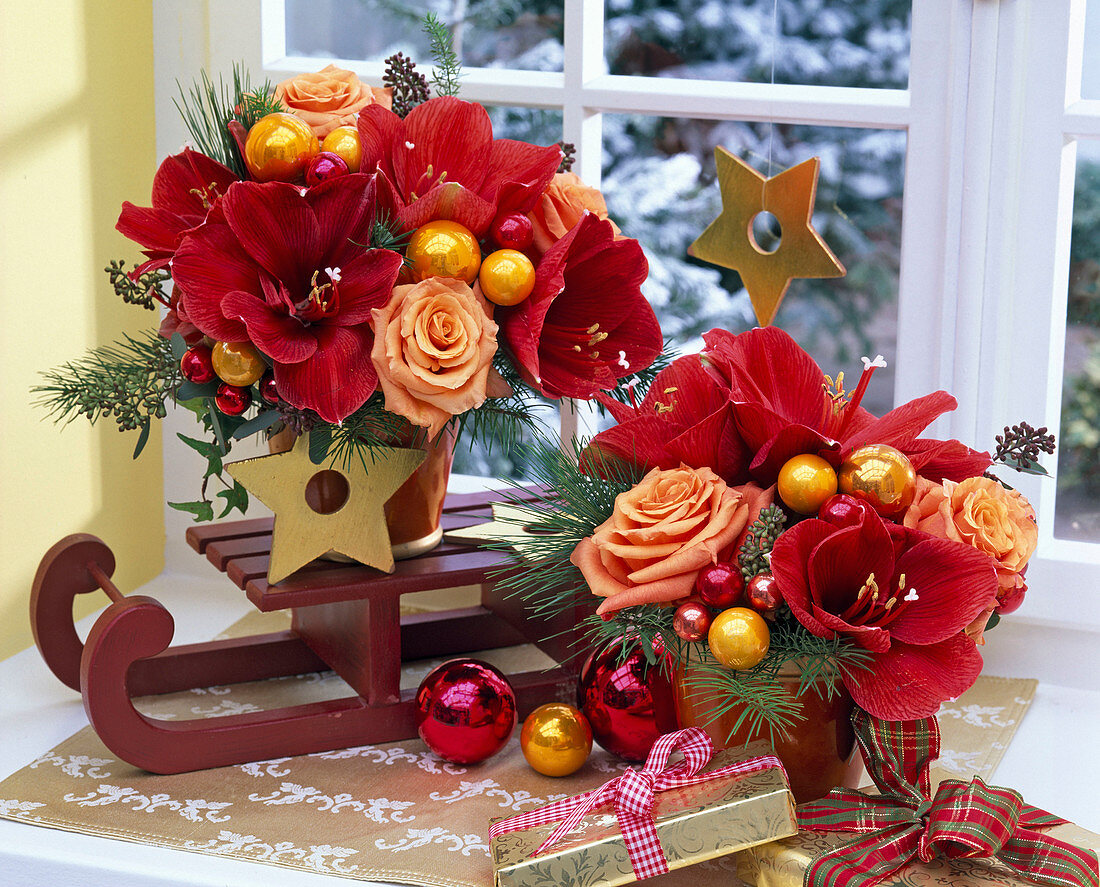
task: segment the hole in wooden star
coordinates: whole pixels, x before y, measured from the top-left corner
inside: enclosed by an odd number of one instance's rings
[[[776,215],[764,210],[754,215],[750,222],[748,235],[751,244],[757,251],[763,254],[772,254],[779,248],[782,238],[782,228]]]
[[[350,494],[350,488],[347,480],[340,472],[328,469],[316,472],[305,485],[305,499],[308,507],[316,513],[326,515],[334,513],[344,506]]]

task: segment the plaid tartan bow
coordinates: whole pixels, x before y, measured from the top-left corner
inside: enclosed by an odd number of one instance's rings
[[[559,825],[532,855],[538,855],[554,845],[579,824],[586,814],[604,804],[613,804],[635,875],[639,880],[668,872],[668,864],[658,838],[652,814],[655,794],[676,787],[688,786],[731,775],[751,773],[771,767],[783,768],[775,756],[759,756],[702,774],[698,773],[713,756],[714,746],[705,732],[693,727],[667,734],[657,739],[642,770],[631,769],[598,788],[495,823],[490,828],[490,840],[500,835],[558,821]],[[682,752],[684,759],[671,767],[667,766],[670,754],[677,749]]]
[[[881,794],[873,796],[840,787],[819,801],[798,807],[798,826],[813,830],[858,832],[858,836],[812,861],[803,880],[805,887],[870,887],[917,859],[926,863],[939,852],[948,857],[967,858],[995,857],[1027,879],[1060,887],[1098,887],[1097,854],[1044,835],[1036,829],[1063,824],[1067,821],[1024,803],[1020,794],[1010,789],[987,785],[977,776],[970,783],[945,779],[931,795],[929,764],[939,756],[940,736],[936,718],[899,722],[882,721],[857,708],[852,719],[867,768]]]

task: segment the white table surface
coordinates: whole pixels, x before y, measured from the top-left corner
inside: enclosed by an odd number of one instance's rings
[[[1010,629],[999,628],[986,649],[987,673],[1016,677],[1036,676],[1041,681],[1034,699],[993,780],[1019,790],[1027,801],[1100,833],[1100,690],[1088,689],[1096,678],[1097,638],[1094,634],[1056,632],[1022,626]],[[257,887],[329,887],[346,879],[84,835],[0,820],[0,885],[7,887],[158,887],[174,885]],[[55,679],[32,647],[0,663],[0,778],[5,778],[88,723],[78,696]],[[252,609],[250,603],[225,578],[208,571],[200,574],[165,574],[140,590],[159,599],[176,618],[175,644],[205,641]],[[95,616],[78,624],[84,637]]]

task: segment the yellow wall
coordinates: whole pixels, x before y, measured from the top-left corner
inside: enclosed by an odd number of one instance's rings
[[[152,4],[85,0],[38,0],[0,3],[0,570],[0,659],[31,643],[27,610],[30,585],[40,556],[58,539],[73,532],[95,532],[114,550],[119,566],[114,578],[125,592],[162,569],[164,538],[161,441],[156,430],[140,460],[130,461],[136,435],[119,433],[110,419],[91,428],[83,418],[63,429],[53,426],[42,409],[31,407],[29,391],[41,371],[82,354],[86,348],[116,340],[123,330],[134,332],[156,323],[152,313],[120,303],[101,270],[111,258],[137,259],[137,247],[113,230],[121,202],[126,199],[147,205],[155,162],[152,29]],[[78,617],[105,603],[100,595],[78,604]]]

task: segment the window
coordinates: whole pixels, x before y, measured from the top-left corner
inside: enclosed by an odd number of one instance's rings
[[[601,185],[631,234],[644,240],[662,227],[632,195],[660,138],[714,145],[736,134],[760,160],[768,143],[775,173],[822,145],[845,146],[840,156],[826,157],[815,224],[845,223],[858,236],[874,232],[871,266],[863,250],[846,257],[857,297],[877,274],[887,307],[871,306],[872,347],[893,358],[895,398],[902,401],[943,387],[957,396],[960,407],[932,430],[985,448],[1004,424],[1024,420],[1059,428],[1067,358],[1067,305],[1072,239],[1079,254],[1087,248],[1087,233],[1073,233],[1074,181],[1078,179],[1077,217],[1085,215],[1089,155],[1077,142],[1100,140],[1100,83],[1082,99],[1080,71],[1100,68],[1100,60],[1083,58],[1084,0],[1053,4],[1024,0],[996,4],[938,0],[909,4],[879,0],[880,24],[828,51],[789,62],[803,29],[842,34],[851,3],[781,0],[699,1],[689,23],[662,15],[632,16],[634,8],[657,12],[669,5],[652,0],[548,0],[515,8],[539,10],[532,19],[511,18],[502,34],[475,25],[461,47],[467,65],[462,96],[495,107],[496,120],[531,125],[535,110],[578,148],[578,172],[589,184]],[[295,30],[293,0],[211,4],[207,23],[193,23],[170,4],[155,7],[156,32],[165,50],[158,57],[158,116],[163,154],[183,141],[169,100],[176,78],[187,79],[203,64],[222,71],[236,58],[275,80],[318,67],[316,60],[295,53],[321,51]],[[1069,493],[1058,494],[1054,481],[1025,478],[1018,483],[1039,511],[1042,541],[1029,576],[1036,589],[1021,617],[1100,628],[1100,534],[1064,539]],[[756,56],[735,61],[705,46],[707,31],[726,26],[731,15],[759,28]],[[662,182],[663,200],[690,204],[704,224],[716,204],[697,187],[709,174],[702,159],[694,168],[684,161],[678,179]],[[839,325],[815,299],[811,281],[795,281],[779,321],[791,330],[815,304],[825,330]],[[377,84],[391,43],[379,38],[359,59],[332,59]],[[697,314],[743,311],[735,296],[717,306],[706,298],[717,272],[684,265],[702,279]],[[854,209],[848,188],[876,195],[879,215]],[[708,56],[694,66],[679,64],[684,42]],[[866,342],[847,339],[845,361],[856,363]],[[860,180],[877,157],[882,183]],[[1077,287],[1086,286],[1084,256],[1077,256]],[[683,261],[678,241],[667,247],[668,262]],[[685,322],[676,334],[689,342],[699,331]],[[652,285],[668,288],[676,275],[666,270]],[[838,74],[862,61],[859,81]],[[777,22],[776,38],[767,28],[767,11]],[[872,65],[873,49],[891,62]],[[315,11],[336,1],[307,4]],[[1100,29],[1096,10],[1087,23]],[[897,342],[888,344],[896,318]]]

